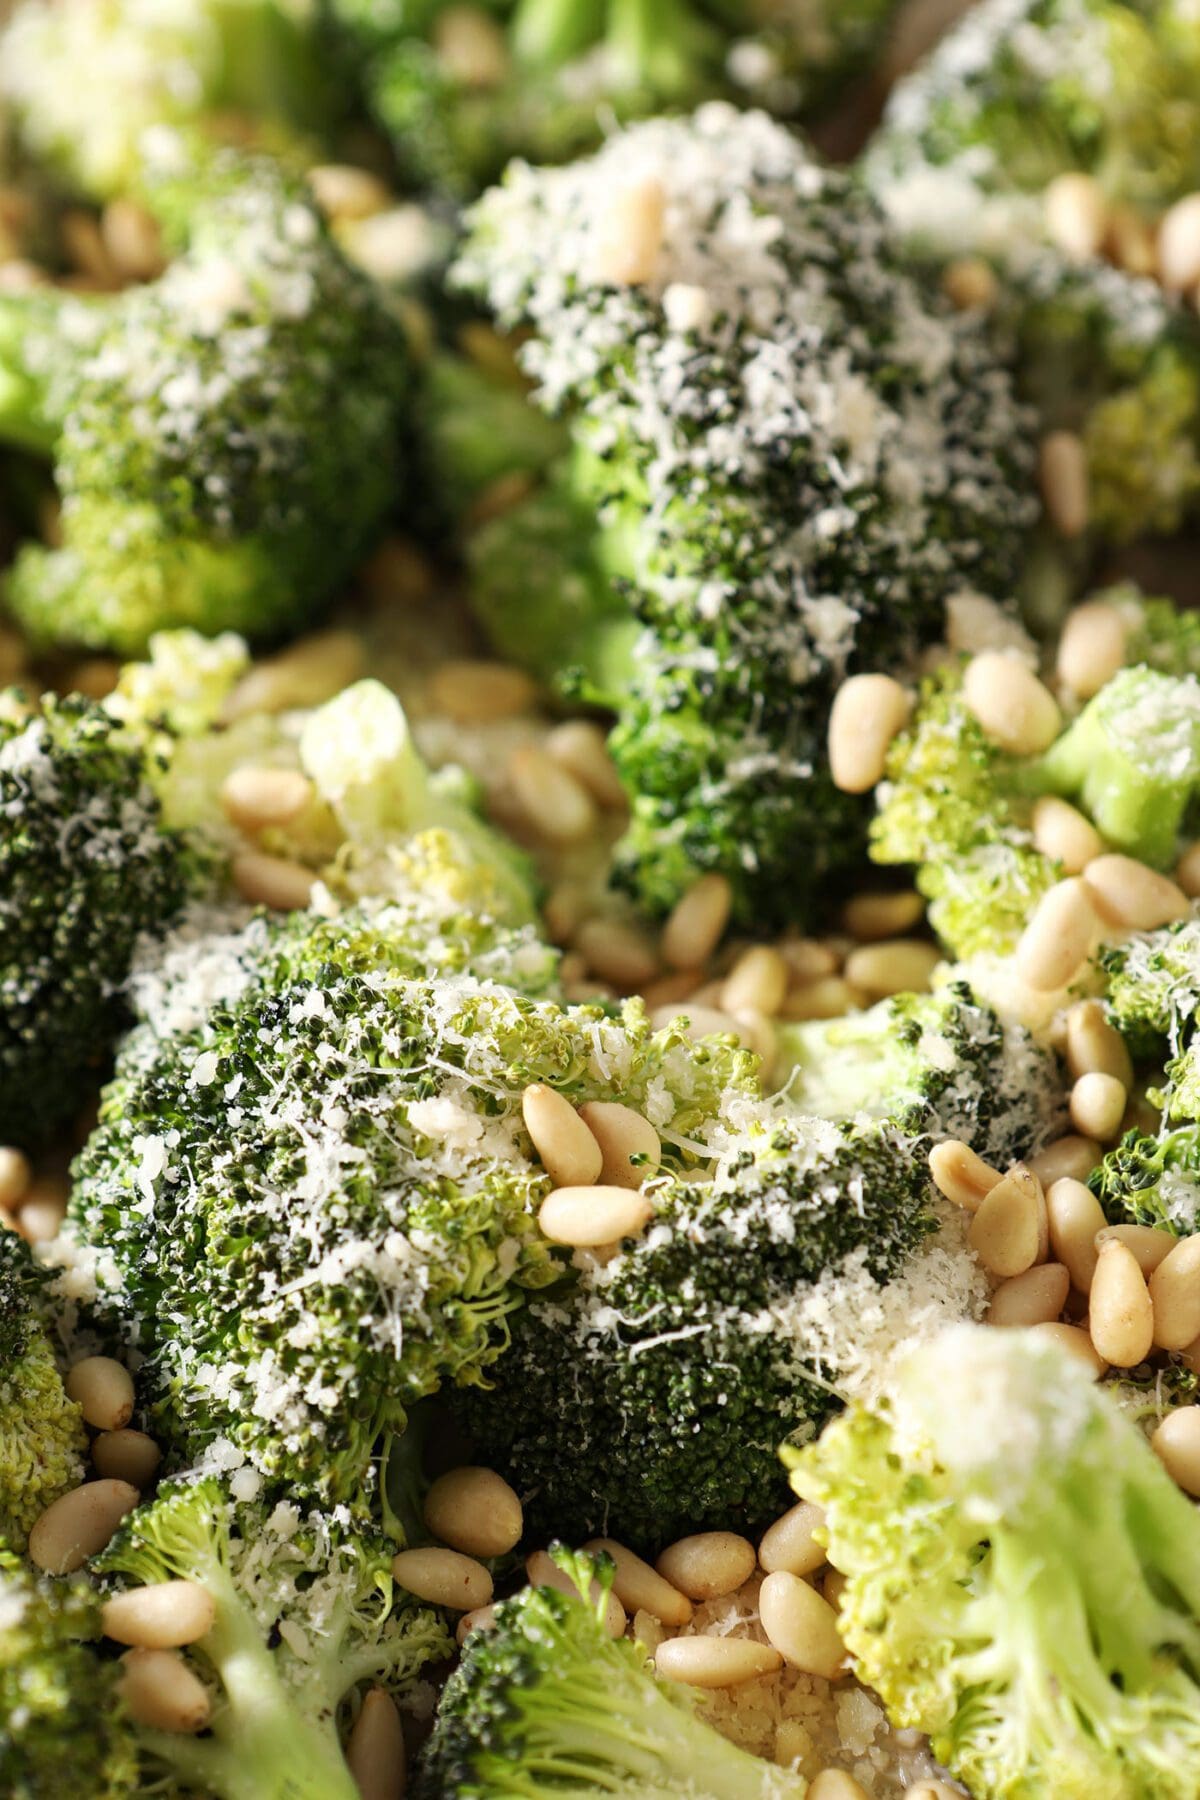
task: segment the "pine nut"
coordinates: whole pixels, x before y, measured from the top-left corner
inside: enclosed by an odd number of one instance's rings
[[[732,888],[727,878],[718,874],[708,874],[697,880],[678,901],[667,920],[662,933],[661,948],[663,959],[670,968],[683,971],[701,968],[709,959],[725,931],[732,908]]]
[[[788,965],[793,982],[801,984],[811,982],[836,973],[840,966],[840,959],[829,944],[812,938],[799,937],[789,934],[780,939],[777,946]],[[893,935],[889,932],[880,935]]]
[[[989,1326],[1005,1328],[1022,1328],[1057,1320],[1066,1302],[1070,1286],[1070,1278],[1066,1267],[1060,1263],[1047,1263],[1030,1268],[1024,1273],[1001,1283],[993,1295],[986,1317]]]
[[[1060,1179],[1069,1178],[1084,1182],[1101,1161],[1102,1152],[1098,1143],[1086,1137],[1071,1134],[1056,1140],[1029,1160],[1028,1165],[1047,1188]]]
[[[140,1499],[139,1490],[122,1480],[102,1479],[86,1483],[59,1498],[39,1516],[29,1534],[28,1555],[38,1568],[47,1574],[62,1575],[74,1572],[109,1543],[125,1515],[136,1507]]]
[[[603,1159],[598,1179],[600,1184],[616,1188],[637,1189],[656,1172],[661,1161],[661,1141],[653,1126],[639,1113],[623,1104],[611,1102],[588,1102],[581,1107],[579,1114],[598,1144]]]
[[[1039,901],[1022,935],[1015,952],[1016,971],[1021,980],[1038,992],[1054,992],[1068,984],[1089,956],[1098,924],[1090,889],[1083,878],[1069,877],[1048,890]]]
[[[545,741],[550,755],[579,781],[603,809],[623,809],[627,803],[627,797],[614,764],[608,752],[605,734],[597,724],[583,720],[571,720],[553,729]]]
[[[999,290],[997,278],[990,265],[981,258],[962,258],[948,264],[942,274],[941,281],[943,292],[957,310],[990,309],[995,303]]]
[[[1094,1379],[1100,1379],[1107,1371],[1108,1365],[1096,1350],[1087,1331],[1078,1326],[1063,1322],[1054,1321],[1034,1325],[1030,1329],[1076,1357],[1090,1372]]]
[[[869,1796],[859,1782],[847,1772],[830,1767],[820,1771],[808,1787],[806,1800],[869,1800]]]
[[[561,946],[571,941],[589,913],[591,899],[586,888],[579,883],[565,882],[559,884],[550,891],[542,909],[548,936],[553,943]]]
[[[71,1368],[64,1381],[68,1397],[80,1407],[85,1423],[99,1430],[114,1431],[123,1428],[132,1416],[135,1400],[133,1382],[127,1370],[113,1359],[103,1356],[92,1356],[82,1360]]]
[[[785,997],[789,981],[789,971],[786,961],[778,950],[768,946],[754,946],[739,958],[723,985],[719,1004],[722,1009],[734,1015],[749,1011],[771,1016],[779,1011]]]
[[[660,970],[658,955],[653,942],[640,926],[615,919],[594,918],[585,921],[575,935],[574,945],[584,955],[593,974],[619,987],[637,990],[653,979]]]
[[[134,1648],[120,1658],[119,1696],[129,1716],[139,1725],[175,1734],[195,1734],[206,1728],[211,1716],[211,1700],[207,1689],[196,1674],[175,1650]]]
[[[535,684],[525,672],[513,666],[480,660],[460,659],[441,664],[431,676],[428,691],[432,706],[458,723],[466,725],[490,724],[531,711],[535,704],[537,693]]]
[[[101,1432],[92,1442],[92,1459],[97,1472],[103,1478],[114,1479],[141,1489],[151,1485],[163,1455],[155,1441],[141,1431],[123,1428],[112,1432]]]
[[[734,1036],[743,1047],[753,1048],[753,1032],[744,1024],[714,1007],[697,1003],[693,1000],[688,1002],[685,1009],[674,1005],[658,1009],[649,1016],[654,1029],[667,1028],[683,1018],[685,1034],[691,1042],[699,1042],[710,1036]]]
[[[1103,920],[1132,931],[1152,930],[1186,916],[1189,910],[1187,898],[1174,882],[1135,859],[1114,853],[1106,853],[1088,864],[1084,878],[1095,909]]]
[[[1060,682],[1081,699],[1090,699],[1124,667],[1129,630],[1119,610],[1107,602],[1093,601],[1078,606],[1069,614],[1064,624],[1057,652],[1057,671]]]
[[[476,91],[485,91],[499,87],[510,73],[510,61],[506,39],[495,20],[477,4],[452,4],[439,10],[433,25],[433,43],[440,68],[458,85]]]
[[[456,1642],[460,1649],[474,1630],[488,1630],[494,1628],[496,1617],[496,1610],[494,1605],[489,1604],[461,1615],[456,1626]]]
[[[840,1608],[845,1590],[849,1579],[843,1572],[832,1567],[827,1567],[822,1578],[822,1594],[836,1610]]]
[[[296,862],[258,852],[244,852],[232,858],[231,873],[235,887],[245,900],[282,912],[304,910],[309,906],[316,881],[315,874]]]
[[[1187,896],[1192,899],[1200,898],[1200,842],[1195,842],[1188,846],[1181,856],[1174,871],[1174,878],[1178,885]]]
[[[660,977],[644,986],[640,991],[649,1012],[659,1012],[668,1007],[683,1011],[685,1002],[698,991],[698,971],[671,973]]]
[[[633,1616],[632,1631],[635,1641],[642,1646],[648,1657],[653,1658],[658,1646],[672,1634],[667,1631],[658,1619],[645,1610],[638,1610]]]
[[[866,793],[883,778],[890,744],[907,722],[911,708],[910,696],[893,677],[882,674],[860,674],[843,681],[833,701],[828,730],[828,752],[833,785],[847,793]]]
[[[27,1157],[19,1150],[10,1146],[0,1146],[0,1208],[7,1210],[15,1209],[25,1197],[33,1178],[32,1168]]]
[[[1042,439],[1039,448],[1039,476],[1043,502],[1051,525],[1063,538],[1076,539],[1086,531],[1090,514],[1089,478],[1086,451],[1082,439],[1072,431],[1058,430],[1049,433]]]
[[[1192,1236],[1179,1240],[1149,1277],[1148,1288],[1154,1311],[1154,1341],[1157,1347],[1169,1351],[1183,1351],[1200,1335],[1200,1237]]]
[[[603,1160],[600,1146],[586,1124],[568,1101],[549,1087],[541,1083],[528,1086],[522,1094],[522,1114],[533,1145],[555,1187],[585,1187],[599,1179]]]
[[[663,244],[667,197],[660,181],[649,177],[618,190],[612,197],[597,226],[592,279],[605,286],[642,286],[651,280],[657,267]]]
[[[1075,1082],[1070,1095],[1069,1110],[1071,1122],[1079,1132],[1095,1138],[1102,1143],[1113,1142],[1120,1134],[1128,1096],[1124,1084],[1114,1076],[1099,1072],[1092,1072],[1080,1076]]]
[[[311,167],[306,171],[306,179],[318,207],[327,218],[337,221],[362,219],[384,210],[391,204],[392,196],[385,184],[367,170],[348,164],[324,164]]]
[[[476,1559],[451,1549],[428,1547],[401,1551],[392,1560],[392,1573],[399,1584],[420,1599],[458,1611],[466,1611],[487,1604],[492,1598],[493,1586],[490,1572]]]
[[[1120,1241],[1102,1237],[1090,1294],[1089,1332],[1098,1354],[1112,1367],[1133,1368],[1149,1354],[1153,1343],[1153,1310],[1145,1279],[1131,1251]]]
[[[354,633],[337,630],[316,634],[298,642],[274,658],[256,665],[240,680],[223,709],[223,721],[228,723],[257,712],[277,713],[285,710],[313,708],[339,693],[360,675],[366,657],[362,640]]]
[[[659,1574],[651,1565],[615,1540],[596,1537],[583,1546],[589,1552],[605,1551],[614,1563],[613,1591],[629,1614],[647,1613],[666,1626],[680,1628],[689,1623],[693,1615],[693,1606],[687,1597]]]
[[[536,1587],[548,1587],[577,1598],[577,1590],[574,1584],[545,1551],[534,1551],[526,1560],[525,1569],[529,1583]],[[605,1629],[612,1638],[619,1638],[624,1635],[627,1622],[625,1611],[615,1593],[610,1591],[607,1596],[605,1610]],[[593,1581],[589,1588],[589,1596],[594,1603],[599,1600],[601,1589],[599,1581]]]
[[[749,1580],[756,1566],[756,1555],[753,1545],[745,1538],[728,1531],[710,1531],[685,1537],[668,1546],[659,1554],[655,1564],[658,1573],[693,1601],[703,1602],[723,1597],[733,1592]]]
[[[966,1143],[950,1139],[934,1147],[929,1156],[930,1174],[939,1191],[955,1204],[973,1213],[977,1211],[984,1197],[1002,1181],[1002,1175],[985,1162]]]
[[[227,817],[241,830],[251,833],[273,826],[285,825],[299,816],[310,803],[313,793],[312,783],[301,771],[292,769],[247,766],[231,772],[221,787],[221,802]]]
[[[1104,252],[1114,264],[1129,274],[1152,279],[1157,277],[1158,261],[1156,237],[1145,221],[1131,208],[1118,206],[1111,209]]]
[[[825,1518],[823,1509],[815,1503],[800,1501],[786,1512],[764,1533],[758,1548],[759,1565],[767,1575],[785,1571],[796,1576],[808,1575],[822,1567],[826,1560],[826,1553],[813,1534],[824,1526]]]
[[[1058,864],[1066,875],[1079,875],[1090,862],[1103,853],[1103,841],[1089,820],[1071,804],[1054,796],[1042,796],[1034,805],[1032,817],[1032,835],[1035,848],[1050,860]]]
[[[844,1667],[846,1652],[838,1631],[836,1611],[810,1584],[797,1575],[781,1570],[767,1575],[761,1586],[759,1600],[760,1623],[769,1641],[792,1667],[827,1680],[834,1680]]]
[[[1081,1181],[1073,1177],[1059,1177],[1045,1190],[1051,1248],[1057,1260],[1067,1268],[1072,1285],[1082,1294],[1090,1291],[1098,1255],[1097,1236],[1105,1227],[1106,1221],[1099,1201]]]
[[[1047,231],[1054,244],[1073,262],[1084,263],[1097,256],[1105,239],[1108,223],[1107,206],[1103,192],[1095,179],[1086,173],[1071,171],[1059,175],[1050,182],[1043,195],[1044,218]]]
[[[598,821],[595,804],[586,789],[539,746],[526,745],[513,752],[508,761],[507,772],[518,803],[539,836],[550,845],[569,846],[591,837],[597,829]]]
[[[1167,212],[1160,222],[1157,247],[1160,278],[1164,286],[1175,292],[1182,292],[1200,280],[1200,194],[1193,193],[1176,202]]]
[[[544,1200],[539,1211],[538,1222],[543,1235],[551,1241],[577,1248],[595,1248],[638,1236],[645,1228],[653,1214],[652,1203],[641,1194],[622,1186],[565,1186],[554,1191]]]
[[[837,1018],[862,1008],[865,996],[840,976],[832,974],[790,989],[780,1013],[786,1019],[799,1021]]]
[[[1127,1089],[1132,1088],[1134,1076],[1132,1061],[1123,1037],[1107,1021],[1102,1002],[1093,999],[1080,1002],[1071,1008],[1066,1019],[1066,1058],[1069,1071],[1074,1078],[1097,1072],[1114,1077]]]
[[[1194,1497],[1200,1497],[1200,1409],[1193,1405],[1168,1413],[1151,1436],[1151,1445],[1172,1478],[1183,1491]]]
[[[777,1672],[783,1665],[783,1658],[776,1650],[749,1639],[698,1635],[668,1639],[655,1651],[655,1670],[664,1679],[706,1689],[721,1689],[735,1687]]]
[[[896,939],[891,941],[860,946],[851,952],[845,962],[845,977],[851,986],[859,989],[872,999],[881,999],[900,993],[928,992],[933,971],[942,960],[942,954],[935,945],[916,939]]]
[[[395,1703],[383,1689],[374,1687],[365,1695],[357,1718],[350,1732],[345,1751],[346,1763],[362,1800],[401,1800],[406,1785],[407,1757],[400,1717]]]
[[[940,1780],[929,1779],[916,1782],[906,1789],[903,1800],[962,1800],[961,1791]]]
[[[1007,1279],[1023,1273],[1034,1265],[1038,1258],[1045,1207],[1040,1183],[1030,1171],[1018,1165],[985,1194],[972,1219],[967,1240],[985,1268],[998,1279]]]
[[[101,1613],[101,1624],[104,1635],[124,1645],[154,1649],[179,1648],[198,1641],[212,1629],[216,1609],[211,1594],[199,1583],[187,1580],[172,1580],[119,1593],[104,1601]]]
[[[430,1532],[453,1549],[481,1560],[504,1555],[515,1547],[523,1532],[523,1508],[515,1491],[498,1473],[486,1467],[466,1466],[448,1471],[433,1482],[424,1500],[423,1517]]]
[[[963,693],[965,703],[986,734],[1002,748],[1017,756],[1034,755],[1046,749],[1059,733],[1062,718],[1056,700],[1020,657],[1004,651],[984,651],[972,659],[965,671]]]
[[[892,892],[864,893],[852,897],[842,908],[841,921],[846,931],[860,943],[870,943],[901,936],[920,923],[924,915],[925,901],[915,890],[906,889]]]
[[[135,281],[149,281],[162,272],[164,260],[160,235],[154,217],[138,203],[124,196],[118,196],[104,207],[100,221],[101,238],[114,266],[121,275]]]
[[[31,1244],[50,1242],[58,1236],[66,1216],[69,1194],[68,1183],[61,1177],[49,1174],[35,1176],[20,1205],[17,1216],[17,1226],[22,1236]]]
[[[1121,1243],[1134,1257],[1143,1275],[1148,1279],[1169,1255],[1179,1241],[1174,1234],[1164,1229],[1134,1224],[1105,1225],[1097,1234],[1096,1242],[1097,1252],[1103,1242],[1114,1241]]]

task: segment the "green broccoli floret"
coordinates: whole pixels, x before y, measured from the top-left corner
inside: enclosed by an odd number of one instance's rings
[[[1167,1055],[1177,1055],[1190,1037],[1200,1010],[1200,921],[1188,917],[1152,932],[1137,934],[1102,951],[1101,960],[1107,979],[1107,1008],[1109,1018],[1125,1038],[1136,1061],[1164,1060]]]
[[[845,175],[819,168],[797,141],[767,118],[711,104],[687,120],[646,123],[613,138],[597,157],[559,171],[518,167],[478,205],[456,279],[487,298],[505,326],[534,330],[523,357],[546,410],[567,413],[575,448],[543,493],[487,538],[476,558],[479,613],[500,643],[542,672],[553,662],[589,697],[619,714],[610,747],[632,802],[632,826],[617,853],[618,875],[654,913],[667,911],[702,869],[720,869],[734,884],[737,914],[759,926],[807,914],[833,874],[859,861],[867,808],[833,786],[825,756],[829,707],[842,676],[855,669],[896,668],[943,633],[946,595],[962,585],[1005,596],[1024,527],[1031,522],[1022,418],[995,352],[899,264],[881,218]],[[631,195],[649,235],[644,267],[621,269]],[[744,237],[747,206],[758,224],[751,278]],[[549,606],[557,563],[569,602],[562,615]],[[554,491],[567,495],[562,526],[545,521]],[[527,520],[536,540],[533,581],[526,579]]]
[[[186,217],[186,251],[157,282],[104,298],[41,293],[0,297],[0,436],[50,458],[63,501],[61,546],[25,546],[7,579],[7,603],[32,638],[140,653],[155,630],[186,624],[212,636],[229,627],[263,639],[300,626],[353,569],[395,499],[401,405],[407,384],[404,336],[375,288],[342,258],[305,188],[265,160],[222,152],[185,172],[155,183],[150,199],[164,217]]]
[[[526,1518],[534,1530],[574,1537],[609,1530],[635,1545],[652,1550],[689,1530],[711,1527],[753,1531],[779,1511],[777,1445],[812,1432],[837,1405],[837,1378],[806,1321],[805,1301],[822,1279],[848,1268],[880,1285],[896,1274],[934,1228],[926,1209],[927,1177],[919,1145],[891,1128],[768,1115],[726,1150],[709,1181],[655,1184],[652,1226],[611,1260],[593,1261],[513,1316],[511,1347],[494,1370],[490,1393],[462,1396],[461,1413],[486,1459],[504,1468],[527,1500]]]
[[[523,474],[532,478],[541,474],[564,450],[565,430],[530,403],[518,376],[510,380],[484,369],[465,356],[443,352],[434,356],[424,373],[421,413],[433,500],[449,527],[460,527],[474,502],[499,478]]]
[[[1196,1726],[1200,1660],[1200,1575],[1195,1512],[1134,1425],[1068,1352],[1021,1332],[958,1326],[904,1363],[891,1411],[853,1410],[795,1458],[797,1490],[824,1507],[830,1561],[847,1577],[838,1620],[861,1680],[879,1693],[896,1725],[929,1732],[934,1755],[981,1800],[1191,1800],[1200,1781],[1200,1733]]]
[[[780,1082],[787,1076],[788,1099],[803,1113],[834,1119],[867,1116],[889,1122],[904,1132],[965,1141],[988,1161],[1002,1168],[1035,1152],[1063,1130],[1062,1074],[1056,1057],[1020,1027],[1004,1024],[990,1006],[977,1000],[965,983],[955,982],[930,994],[900,994],[864,1012],[826,1021],[776,1024],[779,1058],[773,1071]]]
[[[83,1579],[64,1581],[38,1576],[24,1561],[0,1544],[0,1789],[9,1800],[126,1800],[137,1788],[137,1757],[131,1729],[120,1707],[118,1664],[98,1656],[88,1642],[99,1635],[99,1604],[96,1594]]]
[[[342,1754],[341,1733],[360,1695],[370,1685],[402,1694],[426,1664],[447,1657],[453,1646],[440,1616],[399,1596],[390,1570],[394,1545],[380,1537],[358,1534],[336,1513],[305,1512],[291,1502],[232,1504],[217,1481],[209,1479],[164,1486],[153,1502],[130,1515],[116,1540],[91,1566],[123,1587],[181,1580],[199,1583],[214,1602],[214,1624],[187,1652],[187,1658],[206,1684],[216,1686],[210,1727],[201,1738],[138,1727],[146,1793],[166,1779],[216,1800],[263,1800],[264,1794],[295,1796],[295,1800],[356,1800],[359,1790]]]
[[[11,1228],[0,1231],[0,1539],[14,1550],[23,1550],[29,1530],[46,1507],[82,1480],[87,1440],[79,1407],[67,1398],[48,1334],[47,1276],[35,1263],[25,1243]]]
[[[1136,1223],[1170,1230],[1188,1236],[1200,1228],[1200,1128],[1193,1122],[1152,1135],[1130,1130],[1106,1156],[1088,1180],[1112,1223]]]
[[[527,1800],[556,1794],[607,1795],[616,1800],[642,1800],[642,1796],[701,1795],[710,1800],[802,1800],[807,1785],[803,1777],[763,1762],[728,1742],[696,1715],[695,1702],[681,1686],[656,1679],[641,1644],[607,1635],[603,1610],[611,1582],[611,1564],[557,1548],[552,1555],[578,1591],[570,1595],[549,1587],[527,1588],[497,1608],[494,1628],[473,1633],[443,1695],[434,1731],[420,1756],[412,1800]],[[600,1596],[588,1597],[595,1575]]]
[[[144,759],[101,708],[83,699],[45,700],[42,713],[28,717],[19,694],[0,695],[0,1142],[38,1148],[75,1116],[98,1078],[125,1015],[120,989],[140,934],[164,929],[183,901],[196,864],[180,839],[164,828]]]

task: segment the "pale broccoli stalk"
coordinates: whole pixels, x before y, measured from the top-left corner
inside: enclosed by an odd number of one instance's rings
[[[49,1279],[34,1262],[26,1243],[7,1226],[0,1234],[0,1540],[16,1551],[24,1550],[28,1532],[45,1508],[83,1479],[87,1440],[80,1408],[67,1397],[49,1336]]]
[[[529,1588],[497,1607],[495,1629],[473,1633],[444,1693],[433,1735],[423,1751],[412,1800],[533,1800],[533,1796],[570,1793],[608,1795],[613,1800],[639,1800],[648,1795],[701,1795],[710,1800],[802,1800],[808,1785],[802,1776],[761,1761],[728,1742],[697,1716],[694,1699],[681,1686],[656,1678],[643,1645],[607,1634],[603,1619],[612,1577],[611,1562],[557,1549],[552,1554],[577,1591],[568,1594],[551,1587]]]
[[[1136,1428],[1068,1352],[1024,1333],[955,1326],[903,1364],[890,1410],[852,1410],[811,1447],[789,1455],[798,1492],[824,1507],[830,1561],[847,1577],[838,1622],[861,1679],[879,1693],[896,1725],[929,1732],[934,1755],[981,1800],[1054,1795],[1056,1800],[1191,1800],[1200,1784],[1200,1551],[1195,1512]]]

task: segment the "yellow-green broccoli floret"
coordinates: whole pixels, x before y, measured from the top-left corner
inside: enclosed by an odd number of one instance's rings
[[[45,1508],[82,1481],[87,1442],[80,1409],[66,1394],[49,1335],[48,1277],[37,1267],[25,1242],[10,1228],[0,1233],[0,1540],[18,1552],[24,1548],[28,1533]]]

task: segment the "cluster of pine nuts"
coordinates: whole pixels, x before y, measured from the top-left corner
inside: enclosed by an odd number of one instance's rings
[[[90,1446],[97,1477],[62,1495],[45,1510],[31,1528],[28,1546],[29,1558],[46,1573],[71,1574],[107,1545],[126,1513],[139,1503],[143,1491],[153,1483],[161,1457],[157,1444],[144,1433],[130,1426],[135,1406],[135,1391],[128,1369],[111,1357],[91,1354],[70,1367],[63,1382],[67,1395],[78,1407],[84,1424],[95,1433]]]
[[[36,1172],[23,1152],[11,1146],[0,1146],[0,1229],[14,1230],[31,1244],[48,1242],[57,1237],[66,1214],[69,1188],[65,1175],[49,1170]]]

